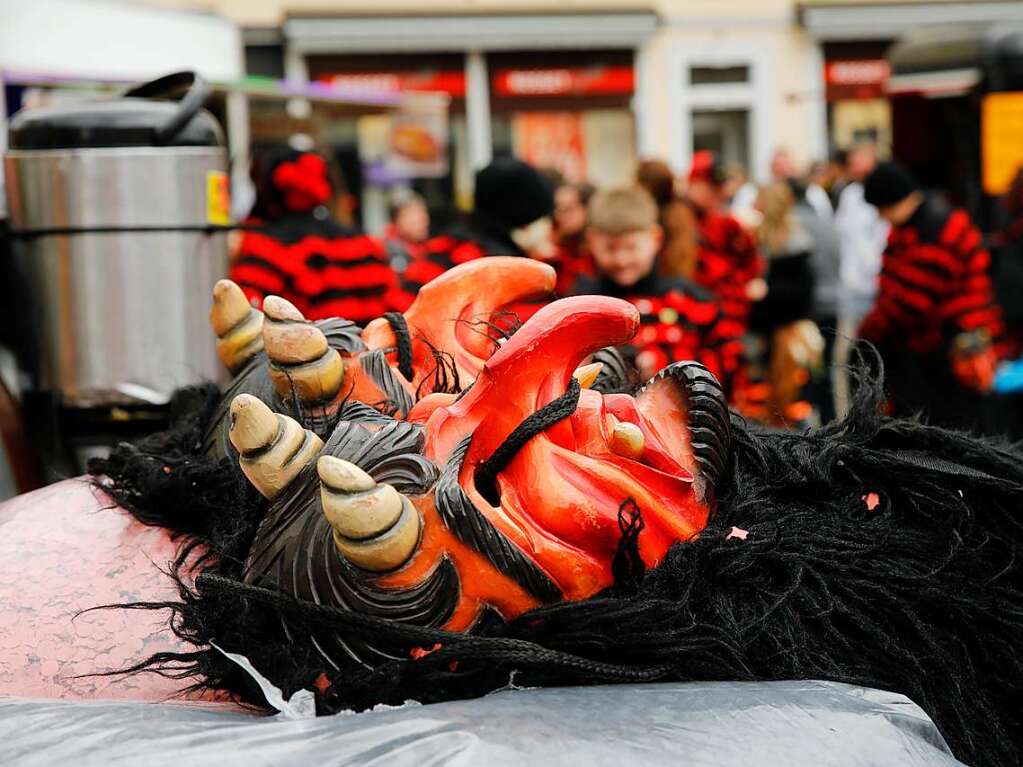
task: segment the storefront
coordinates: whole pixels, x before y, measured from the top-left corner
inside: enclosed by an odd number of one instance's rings
[[[884,57],[892,41],[878,41],[825,43],[823,47],[824,55],[824,80],[828,114],[829,142],[831,146],[846,148],[864,143],[875,144],[885,154],[892,141],[892,125],[891,110],[885,89],[889,75],[889,65]]]
[[[653,35],[658,20],[652,12],[530,15],[324,18],[290,17],[283,26],[284,69],[289,78],[329,83],[342,88],[404,91],[439,91],[450,96],[442,170],[432,176],[408,177],[365,174],[375,164],[371,153],[385,127],[359,114],[332,125],[329,142],[341,161],[350,185],[360,189],[363,225],[372,230],[382,226],[388,193],[396,186],[410,186],[423,193],[438,211],[453,201],[463,209],[471,203],[473,174],[496,154],[513,153],[540,167],[556,169],[569,180],[590,180],[599,184],[623,183],[630,178],[635,168],[638,127],[635,109],[637,50]]]
[[[894,139],[896,121],[887,92],[889,69],[886,57],[895,42],[910,33],[943,26],[960,29],[1023,22],[1023,4],[1006,0],[992,0],[984,2],[896,2],[852,0],[817,0],[799,5],[799,22],[820,46],[823,63],[822,73],[828,106],[828,138],[832,146],[844,149],[861,142],[876,142],[883,154],[890,152]]]

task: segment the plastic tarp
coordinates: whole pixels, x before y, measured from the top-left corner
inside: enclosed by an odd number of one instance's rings
[[[835,683],[792,681],[765,683],[682,683],[502,691],[481,699],[377,709],[368,712],[317,718],[284,714],[262,717],[230,710],[169,703],[83,702],[13,698],[0,699],[0,763],[11,767],[108,765],[258,767],[269,765],[385,765],[391,767],[438,765],[576,765],[591,767],[638,765],[704,767],[720,765],[802,767],[845,767],[855,765],[958,765],[937,729],[920,708],[902,695]]]

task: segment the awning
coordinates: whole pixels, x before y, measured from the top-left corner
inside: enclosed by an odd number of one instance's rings
[[[529,49],[635,48],[654,34],[658,20],[654,12],[622,12],[618,13],[561,13],[529,15],[466,15],[327,17],[290,17],[284,23],[284,36],[290,49],[305,54],[441,52]]]
[[[886,90],[891,94],[919,93],[926,96],[947,96],[965,93],[985,80],[988,90],[1006,90],[1023,88],[1023,26],[1009,25],[958,25],[950,27],[922,28],[907,35],[890,49],[887,57],[892,71]]]
[[[818,0],[801,3],[799,7],[799,21],[814,38],[820,41],[843,41],[897,39],[911,31],[929,25],[991,24],[1009,22],[1023,22],[1023,4],[1015,0],[991,0],[980,2],[907,2],[879,3],[849,2],[845,0]]]
[[[959,69],[934,72],[899,75],[894,75],[887,81],[886,92],[890,95],[896,95],[916,93],[932,97],[961,95],[976,86],[982,80],[982,71],[976,68]]]

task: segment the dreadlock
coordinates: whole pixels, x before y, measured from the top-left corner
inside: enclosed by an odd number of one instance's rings
[[[295,600],[270,583],[242,584],[239,560],[225,555],[204,563],[194,584],[179,569],[180,602],[131,606],[171,610],[173,631],[196,650],[158,655],[130,671],[159,670],[193,680],[193,687],[226,689],[252,704],[264,705],[259,689],[209,643],[243,654],[288,695],[301,688],[314,689],[321,714],[413,699],[426,702],[480,695],[505,686],[513,673],[519,685],[557,685],[639,681],[824,679],[896,691],[910,697],[932,717],[959,758],[974,765],[1013,765],[1023,757],[1023,713],[1019,681],[1023,678],[1023,593],[1017,561],[1023,538],[1018,510],[1023,499],[1023,461],[1013,447],[909,420],[894,420],[882,414],[883,389],[878,378],[860,381],[849,416],[841,422],[802,434],[759,431],[734,417],[732,460],[719,484],[717,514],[696,538],[676,544],[656,567],[643,570],[634,547],[642,511],[626,501],[619,516],[624,541],[615,565],[616,584],[590,599],[544,606],[511,620],[483,620],[472,634],[456,634]],[[344,639],[381,641],[400,651],[380,665],[328,668],[308,637],[327,630]],[[221,526],[207,530],[214,547],[227,552],[259,514],[243,499]]]

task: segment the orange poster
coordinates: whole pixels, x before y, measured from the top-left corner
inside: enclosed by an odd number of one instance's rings
[[[1023,92],[988,93],[983,99],[981,129],[982,135],[982,175],[984,191],[990,195],[1001,195],[1007,192],[1011,183],[1017,172],[1023,165]]]
[[[515,154],[521,159],[540,169],[555,168],[571,183],[586,180],[586,161],[582,114],[570,112],[523,112],[514,114],[512,121],[513,142]]]

